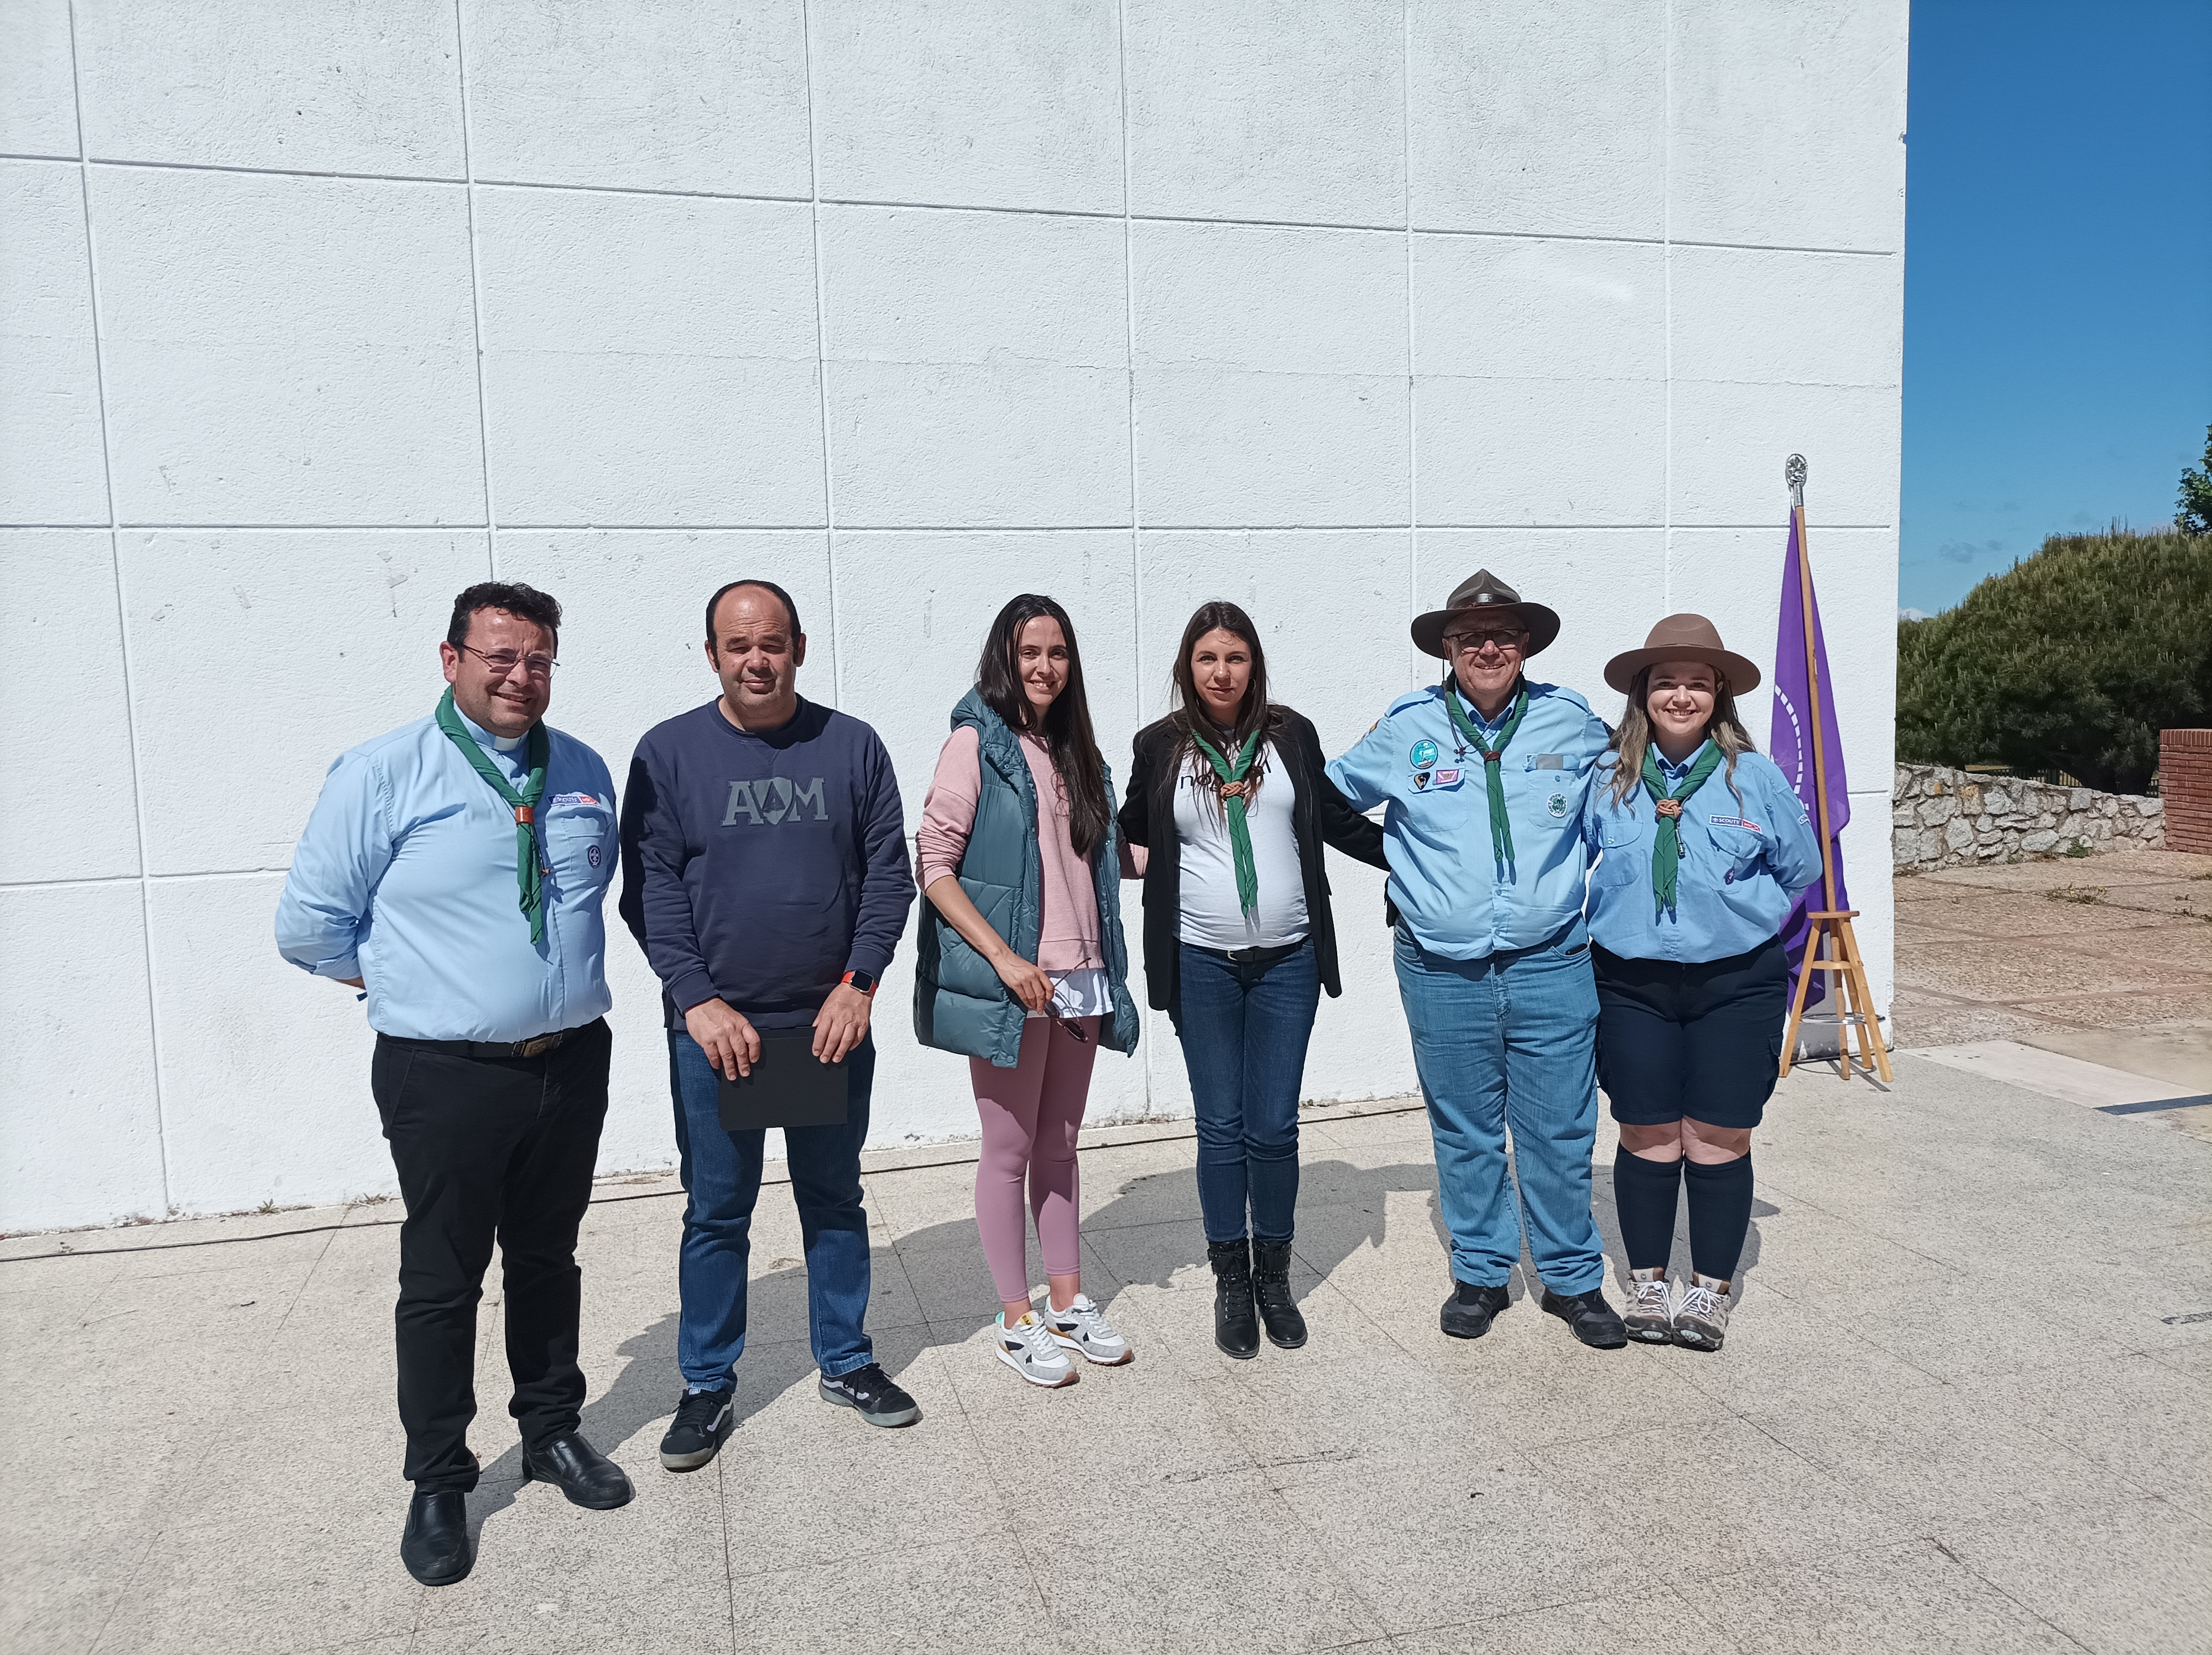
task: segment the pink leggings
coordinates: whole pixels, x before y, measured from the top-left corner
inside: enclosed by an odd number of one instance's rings
[[[976,1220],[983,1249],[1002,1302],[1020,1302],[1029,1296],[1024,1202],[1024,1180],[1048,1275],[1078,1273],[1079,1192],[1076,1149],[1102,1019],[1094,1017],[1079,1019],[1090,1039],[1079,1042],[1050,1019],[1026,1019],[1016,1066],[1006,1069],[971,1057],[971,1080],[981,1120],[981,1142],[975,1189]]]

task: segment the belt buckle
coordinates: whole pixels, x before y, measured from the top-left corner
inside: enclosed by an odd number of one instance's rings
[[[551,1034],[534,1037],[526,1042],[519,1043],[516,1048],[516,1055],[522,1057],[534,1057],[550,1049],[557,1044],[558,1037]]]

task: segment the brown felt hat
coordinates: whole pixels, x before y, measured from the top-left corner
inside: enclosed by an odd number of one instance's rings
[[[1442,642],[1447,624],[1459,611],[1480,608],[1506,608],[1516,612],[1520,624],[1529,634],[1529,642],[1522,652],[1524,658],[1540,652],[1556,639],[1560,628],[1559,616],[1547,606],[1522,601],[1516,591],[1483,569],[1453,589],[1443,608],[1422,614],[1412,622],[1411,635],[1418,648],[1429,654],[1449,660],[1450,655]]]
[[[1644,647],[1613,656],[1604,669],[1605,680],[1612,688],[1625,694],[1630,692],[1636,674],[1652,665],[1667,660],[1693,660],[1706,663],[1724,677],[1730,694],[1741,695],[1758,686],[1762,672],[1749,659],[1726,649],[1714,624],[1701,614],[1684,613],[1664,618],[1650,630]]]

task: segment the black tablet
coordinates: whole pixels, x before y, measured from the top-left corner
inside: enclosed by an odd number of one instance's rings
[[[735,1080],[720,1076],[719,1117],[723,1129],[730,1130],[842,1124],[848,1119],[848,1074],[842,1063],[824,1063],[812,1056],[813,1028],[760,1029],[761,1055],[750,1066],[750,1074]]]

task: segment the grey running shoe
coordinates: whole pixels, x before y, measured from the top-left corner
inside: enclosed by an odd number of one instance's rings
[[[1628,1300],[1623,1311],[1623,1321],[1631,1337],[1641,1342],[1670,1343],[1674,1336],[1674,1294],[1663,1269],[1632,1272]]]
[[[1047,1329],[1058,1346],[1078,1352],[1094,1364],[1111,1366],[1128,1363],[1134,1354],[1127,1341],[1109,1322],[1088,1295],[1078,1293],[1066,1309],[1054,1309],[1048,1299],[1042,1316]]]
[[[994,1348],[998,1359],[1014,1369],[1025,1381],[1042,1387],[1055,1388],[1075,1383],[1079,1375],[1044,1323],[1034,1311],[1025,1312],[1017,1322],[1009,1324],[1001,1311],[993,1329]]]
[[[1723,1346],[1730,1308],[1730,1284],[1695,1275],[1685,1287],[1673,1320],[1673,1331],[1676,1342],[1691,1348],[1717,1352]]]

